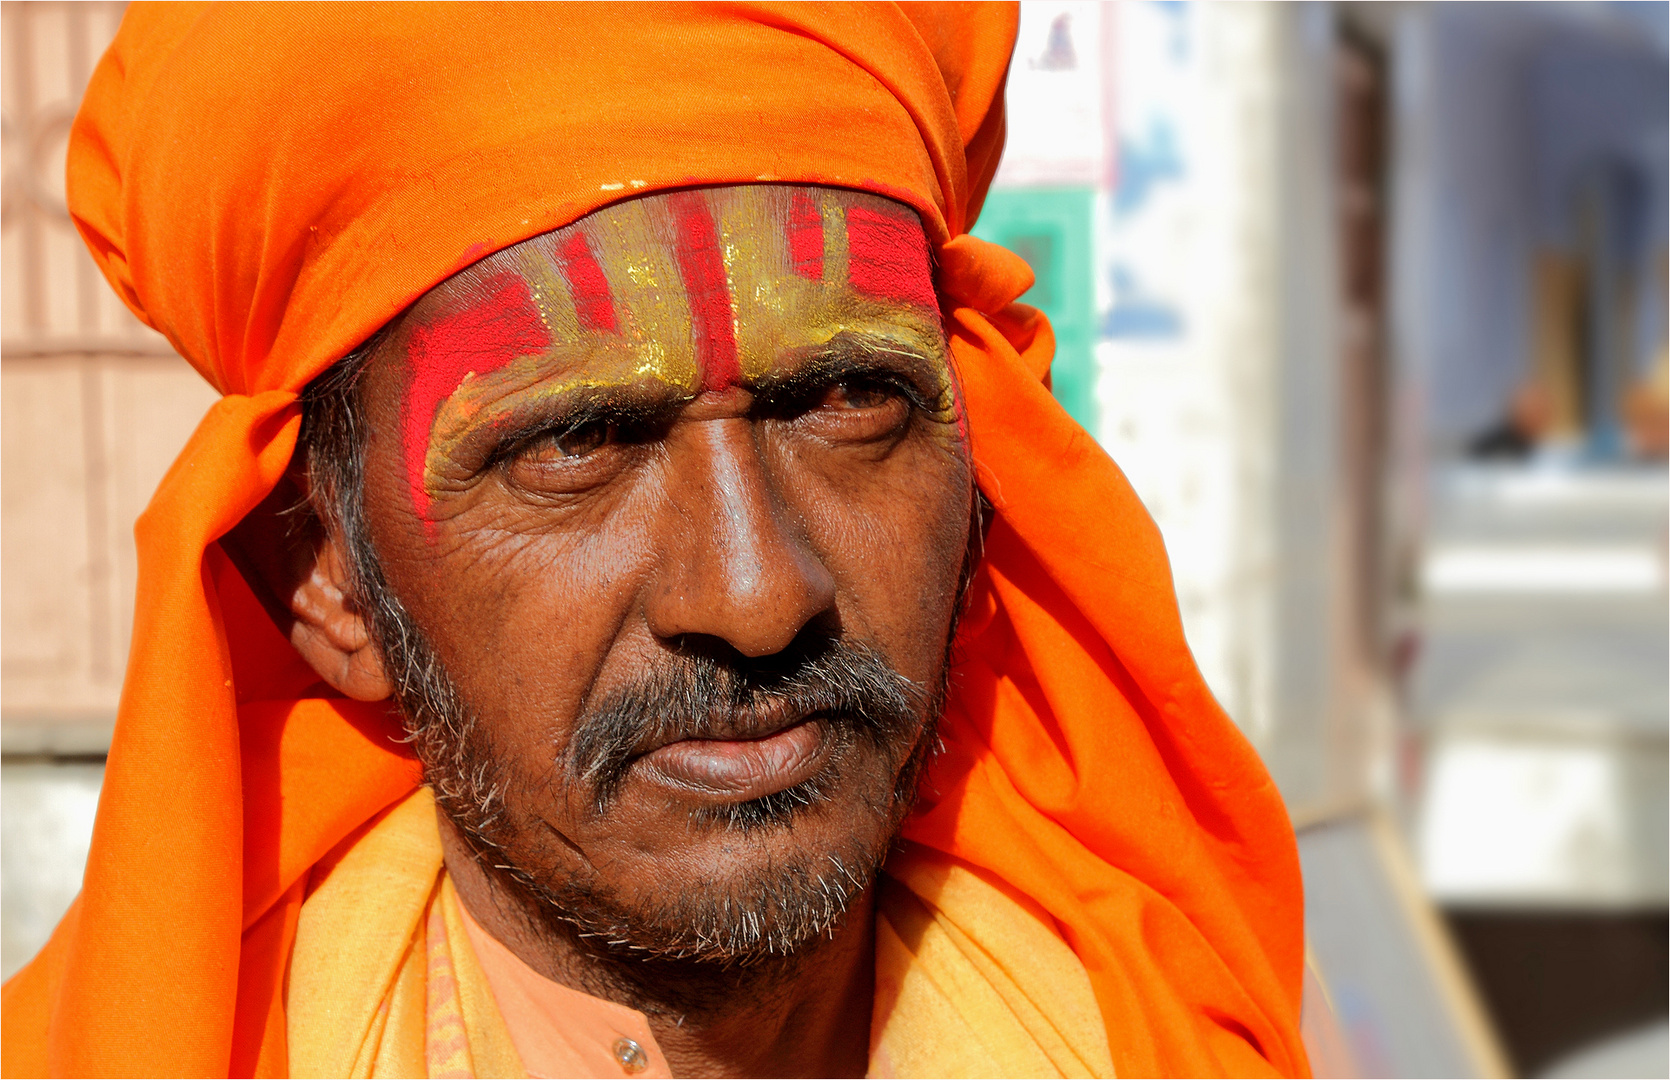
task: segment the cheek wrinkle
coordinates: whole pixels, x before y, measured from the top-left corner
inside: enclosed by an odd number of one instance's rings
[[[882,299],[937,308],[925,239],[919,224],[862,206],[849,206],[846,211],[847,234],[849,253],[849,282],[856,291]]]
[[[691,310],[697,358],[704,390],[718,390],[737,384],[741,375],[735,333],[733,308],[717,233],[709,207],[698,193],[677,191],[670,198],[677,238],[675,253]]]
[[[402,449],[413,505],[430,540],[434,540],[434,526],[428,515],[431,500],[425,484],[425,466],[432,426],[441,404],[457,390],[468,373],[482,376],[497,371],[516,358],[544,351],[552,342],[525,280],[508,272],[485,282],[486,296],[473,306],[414,329],[408,344],[409,377],[402,409]]]

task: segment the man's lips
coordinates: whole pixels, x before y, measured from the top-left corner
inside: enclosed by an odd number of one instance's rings
[[[827,723],[814,716],[755,738],[692,738],[669,742],[640,757],[641,764],[671,784],[739,802],[760,798],[805,782],[823,769],[834,746]]]

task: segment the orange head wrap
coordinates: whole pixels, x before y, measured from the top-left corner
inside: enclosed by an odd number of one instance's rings
[[[331,697],[275,628],[216,542],[273,489],[291,457],[299,426],[298,390],[427,290],[475,260],[633,193],[696,183],[807,182],[877,191],[915,206],[932,242],[981,485],[997,511],[960,635],[962,664],[942,730],[946,745],[906,834],[1037,900],[1085,964],[1102,1008],[1117,1069],[1127,1075],[1303,1072],[1298,1026],[1302,904],[1293,835],[1268,774],[1211,698],[1186,649],[1159,534],[1119,471],[1041,385],[1054,344],[1045,321],[1013,302],[1031,278],[1016,256],[966,236],[1003,144],[1002,89],[1017,19],[1010,5],[708,5],[134,6],[94,76],[71,137],[69,205],[103,272],[125,301],[225,395],[205,417],[138,524],[140,582],[132,651],[82,893],[41,956],[5,988],[4,1071],[11,1075],[280,1075],[286,1071],[282,976],[309,869],[339,841],[421,782],[389,708]]]

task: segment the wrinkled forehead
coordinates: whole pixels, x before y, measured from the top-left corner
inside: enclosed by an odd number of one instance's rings
[[[444,352],[474,354],[474,374],[486,374],[494,336],[544,339],[546,348],[585,354],[592,368],[688,385],[721,386],[757,375],[788,345],[817,343],[841,332],[885,325],[936,334],[940,323],[928,250],[920,220],[909,206],[872,194],[833,188],[757,184],[659,193],[607,206],[573,224],[502,251],[431,291],[412,311],[411,320],[431,345],[437,331],[458,339]]]

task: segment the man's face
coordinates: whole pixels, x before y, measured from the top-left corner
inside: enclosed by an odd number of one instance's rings
[[[369,422],[364,475],[364,519],[389,603],[378,627],[440,802],[491,864],[580,929],[659,955],[734,957],[786,951],[826,930],[880,861],[907,809],[938,706],[969,536],[974,488],[921,228],[912,210],[884,198],[837,190],[758,185],[657,195],[622,203],[500,253],[432,290],[399,320],[372,358],[359,389]]]

